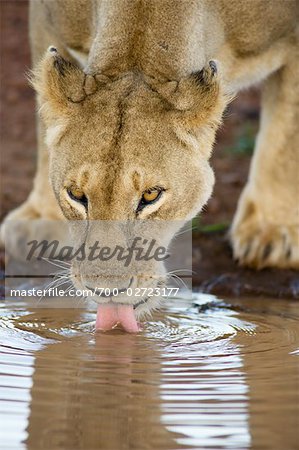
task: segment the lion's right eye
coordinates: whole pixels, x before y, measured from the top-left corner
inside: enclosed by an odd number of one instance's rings
[[[156,187],[149,189],[144,192],[139,203],[136,211],[137,213],[139,212],[147,206],[154,203],[159,200],[165,189],[161,187]]]
[[[84,192],[77,188],[73,187],[67,189],[67,192],[70,198],[75,201],[81,204],[87,209],[88,205],[88,200]]]

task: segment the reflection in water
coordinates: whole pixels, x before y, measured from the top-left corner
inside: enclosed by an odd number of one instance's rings
[[[71,346],[65,341],[54,346],[50,346],[37,355],[33,380],[31,411],[29,422],[27,445],[29,449],[35,448],[38,441],[40,448],[87,449],[98,448],[105,449],[154,448],[160,442],[165,443],[167,448],[176,448],[173,438],[159,422],[160,411],[159,392],[159,367],[153,346],[139,346],[134,335],[124,335],[112,336],[107,334],[98,336],[94,339],[86,338],[74,339]],[[44,364],[46,360],[51,361],[51,370]]]
[[[93,333],[94,313],[71,310],[56,310],[38,309],[28,311],[21,302],[2,309],[4,322],[0,325],[1,357],[1,431],[6,447],[37,449],[165,449],[200,448],[244,449],[248,448],[295,449],[297,441],[298,401],[298,332],[299,304],[280,301],[266,301],[242,300],[233,306],[209,296],[196,296],[192,301],[170,300],[162,311],[146,324],[143,331],[137,335],[129,335],[117,330],[107,333]]]
[[[242,359],[237,355],[238,349],[234,348],[235,355],[231,354],[230,357],[209,356],[204,364],[196,368],[184,363],[182,374],[175,373],[168,367],[164,368],[164,382],[162,386],[163,414],[161,420],[166,426],[168,430],[180,433],[183,437],[178,438],[176,442],[186,446],[217,448],[218,446],[222,448],[248,448],[250,443],[250,436],[248,428],[247,400],[247,388],[242,370]]]
[[[250,398],[249,407],[249,419],[253,449],[260,448],[283,450],[295,450],[299,448],[299,360],[297,352],[299,347],[299,303],[292,301],[283,302],[277,299],[273,302],[261,300],[239,302],[243,308],[251,309],[250,313],[259,323],[257,339],[253,343],[248,335],[237,335],[236,339],[243,349],[244,357],[244,371],[246,372]]]
[[[30,413],[30,405],[31,399],[30,390],[32,386],[32,377],[34,370],[34,357],[26,352],[19,349],[12,348],[0,345],[0,350],[1,354],[0,359],[0,429],[0,448],[6,449],[9,448],[21,448],[20,443],[26,439],[27,435],[26,430]]]

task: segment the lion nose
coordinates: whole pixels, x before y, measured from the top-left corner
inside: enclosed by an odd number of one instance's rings
[[[98,296],[101,297],[106,298],[115,297],[119,295],[119,294],[123,294],[127,292],[128,288],[132,285],[133,281],[133,277],[131,277],[129,283],[127,287],[122,288],[118,288],[115,290],[112,289],[111,292],[109,289],[109,293],[106,293],[104,288],[100,293],[98,289],[99,288],[94,288],[90,286],[86,285],[86,288],[89,289]]]

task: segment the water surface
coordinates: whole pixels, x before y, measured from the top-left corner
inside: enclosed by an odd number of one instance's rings
[[[60,309],[28,308],[23,301],[5,302],[1,306],[0,347],[0,444],[0,448],[57,449],[195,449],[268,449],[287,450],[298,449],[299,435],[299,302],[274,299],[219,300],[212,296],[194,294],[193,300],[171,299],[164,302],[164,308],[144,324],[144,330],[135,336],[116,330],[106,333],[94,333],[95,312],[91,309]]]

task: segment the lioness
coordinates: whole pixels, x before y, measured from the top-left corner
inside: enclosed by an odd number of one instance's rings
[[[298,213],[299,171],[299,141],[298,137],[299,101],[298,0],[32,0],[30,6],[30,34],[34,69],[33,84],[37,92],[40,115],[38,126],[38,168],[33,190],[25,203],[8,215],[2,227],[2,234],[9,220],[49,218],[96,220],[188,220],[198,213],[211,195],[214,178],[209,162],[216,131],[229,98],[243,88],[261,82],[263,87],[261,124],[248,182],[240,199],[231,230],[234,257],[242,264],[257,268],[268,267],[299,268],[299,217]],[[123,311],[119,315],[132,322],[133,318]],[[121,303],[117,297],[108,303]],[[32,233],[30,222],[25,233]],[[136,308],[142,312],[143,304]],[[99,298],[99,303],[109,301]],[[149,285],[156,285],[152,278]]]

